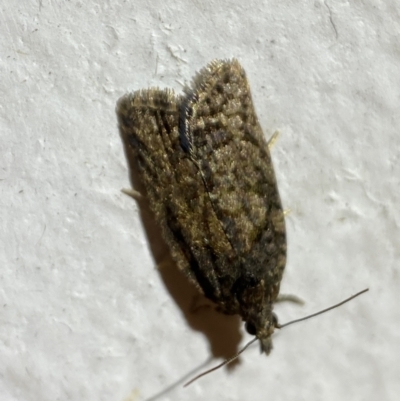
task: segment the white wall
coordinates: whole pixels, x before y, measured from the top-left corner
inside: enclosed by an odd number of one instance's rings
[[[396,0],[355,2],[339,1],[157,1],[4,1],[0,9],[0,189],[0,310],[0,392],[2,401],[54,400],[101,401],[144,400],[162,392],[159,400],[325,400],[396,400],[400,391],[399,237],[400,9]],[[247,351],[231,369],[224,368],[186,388],[174,384],[210,357],[217,357],[208,366],[212,366],[250,339],[236,318],[221,316],[209,309],[189,313],[194,291],[175,269],[153,223],[121,189],[130,186],[128,166],[118,130],[114,104],[125,92],[150,86],[171,87],[180,92],[183,84],[211,59],[237,57],[248,72],[255,105],[267,138],[277,129],[282,133],[272,152],[284,206],[292,211],[287,218],[289,258],[281,292],[297,294],[307,301],[305,306],[280,305],[275,308],[282,322],[314,312],[369,286],[370,292],[336,311],[281,331],[274,338],[275,348],[269,358],[259,355],[258,345]]]

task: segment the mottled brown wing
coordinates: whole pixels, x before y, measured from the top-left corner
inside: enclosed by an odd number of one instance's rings
[[[162,229],[164,237],[179,268],[212,300],[219,302],[222,277],[226,268],[236,256],[215,214],[198,167],[191,159],[185,141],[179,129],[179,121],[181,117],[181,98],[177,97],[169,90],[150,89],[136,92],[121,99],[117,109],[122,133],[127,139],[137,162],[139,173],[146,190],[151,209]]]
[[[214,211],[225,235],[240,262],[235,266],[227,266],[232,277],[232,286],[231,291],[235,293],[235,278],[240,278],[241,286],[256,285],[262,280],[271,294],[264,294],[264,301],[273,301],[277,295],[286,260],[286,243],[284,218],[269,150],[253,107],[249,85],[244,71],[237,60],[227,61],[216,60],[203,69],[195,78],[193,91],[187,90],[187,96],[183,106],[185,118],[184,131],[192,158],[199,167]],[[224,275],[222,270],[218,275]]]

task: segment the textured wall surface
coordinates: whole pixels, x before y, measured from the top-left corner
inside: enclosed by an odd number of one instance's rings
[[[309,401],[368,400],[396,400],[400,391],[400,343],[399,210],[400,156],[400,8],[396,0],[355,2],[339,1],[160,1],[4,1],[0,10],[0,133],[0,307],[0,392],[2,401],[65,400],[87,401],[196,400],[305,400]],[[237,57],[247,71],[257,112],[266,137],[278,129],[282,135],[271,150],[283,203],[287,209],[288,263],[280,291],[298,295],[306,301],[305,306],[278,305],[275,310],[282,323],[329,306],[368,286],[368,293],[341,308],[307,322],[288,327],[275,335],[271,356],[259,355],[258,345],[250,348],[233,367],[221,369],[183,390],[181,381],[193,375],[193,370],[211,358],[208,367],[231,355],[250,339],[237,318],[219,315],[210,307],[191,312],[195,291],[175,267],[147,208],[119,191],[131,185],[128,164],[117,126],[115,103],[126,92],[153,86],[170,87],[179,92],[210,59]]]

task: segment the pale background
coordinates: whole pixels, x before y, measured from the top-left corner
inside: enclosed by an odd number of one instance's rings
[[[216,1],[7,1],[2,2],[0,13],[0,131],[1,244],[0,253],[0,397],[2,401],[31,400],[139,401],[148,399],[171,400],[308,400],[397,400],[400,393],[400,277],[399,199],[400,163],[400,3],[396,1],[259,1],[254,0]],[[284,305],[275,308],[282,323],[333,304],[368,286],[370,292],[341,308],[313,320],[289,327],[274,336],[274,349],[270,357],[260,356],[258,346],[251,347],[231,369],[223,368],[183,390],[181,380],[210,357],[209,368],[250,339],[237,319],[222,317],[206,307],[193,314],[189,311],[194,292],[175,269],[153,223],[134,200],[119,191],[130,186],[129,169],[117,126],[115,103],[125,92],[152,86],[173,87],[178,93],[195,72],[212,59],[237,57],[246,69],[258,115],[267,138],[277,129],[282,133],[272,152],[283,203],[291,212],[287,218],[288,264],[281,291],[304,297],[306,306]]]

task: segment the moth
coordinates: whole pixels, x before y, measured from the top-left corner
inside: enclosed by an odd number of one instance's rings
[[[121,99],[118,106],[121,131],[126,137],[137,162],[140,176],[146,191],[149,203],[175,261],[191,282],[225,314],[239,314],[246,323],[247,332],[259,338],[263,352],[268,354],[272,349],[271,336],[278,322],[273,311],[286,261],[286,237],[284,216],[269,149],[255,112],[245,71],[236,59],[228,61],[214,60],[196,75],[191,88],[186,88],[183,96],[178,96],[170,89],[161,90],[156,88],[134,92]]]
[[[149,88],[126,95],[118,102],[117,111],[121,132],[126,139],[137,163],[138,172],[145,188],[148,201],[178,267],[203,294],[217,305],[220,311],[229,315],[237,314],[241,316],[248,332],[260,341],[262,353],[269,354],[272,348],[271,337],[275,329],[282,327],[273,312],[286,262],[286,239],[285,220],[268,145],[265,139],[253,105],[249,84],[244,70],[236,59],[228,60],[214,60],[196,74],[190,87],[185,87],[183,95],[177,95],[170,89]]]

